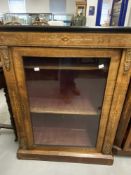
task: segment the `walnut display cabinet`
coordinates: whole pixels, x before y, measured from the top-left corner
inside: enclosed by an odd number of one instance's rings
[[[18,158],[23,159],[32,159],[58,161],[109,164],[113,164],[112,152],[112,148],[117,128],[128,86],[130,78],[131,50],[131,37],[130,30],[125,31],[117,29],[117,35],[115,29],[98,29],[82,28],[32,27],[1,27],[0,44],[0,52],[5,76],[12,105],[17,131],[19,143]]]

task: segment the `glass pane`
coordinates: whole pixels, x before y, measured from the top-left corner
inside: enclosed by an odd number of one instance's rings
[[[26,80],[27,88],[28,92],[32,124],[34,140],[34,144],[43,145],[69,146],[78,147],[95,147],[96,145],[98,131],[101,112],[104,94],[108,73],[110,59],[106,58],[46,58],[42,57],[38,58],[34,57],[24,57],[24,64]]]

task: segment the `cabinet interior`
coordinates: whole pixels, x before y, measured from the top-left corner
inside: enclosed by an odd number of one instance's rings
[[[92,57],[88,58],[74,58],[39,57],[23,57],[24,68],[25,72],[26,82],[29,101],[30,112],[32,128],[33,132],[34,144],[39,145],[57,146],[74,147],[89,147],[94,148],[96,145],[100,119],[104,95],[108,73],[110,59],[106,58],[96,58]]]

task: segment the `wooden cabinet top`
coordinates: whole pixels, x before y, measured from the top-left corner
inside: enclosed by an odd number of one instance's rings
[[[77,32],[82,33],[80,32],[88,33],[92,32],[99,33],[123,33],[127,34],[125,33],[130,33],[131,35],[131,27],[88,27],[84,26],[86,27],[68,26],[64,27],[66,26],[29,26],[31,25],[23,26],[10,26],[4,25],[2,26],[1,24],[0,29],[0,31],[14,32],[18,31],[25,32],[23,31],[34,32]]]
[[[131,28],[126,27],[122,28],[115,27],[111,28],[99,28],[93,27],[95,28],[81,27],[53,27],[29,26],[0,26],[0,46],[41,46],[64,47],[68,46],[69,47],[100,48],[131,48]]]

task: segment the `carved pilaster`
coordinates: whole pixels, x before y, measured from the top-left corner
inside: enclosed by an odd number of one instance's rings
[[[8,72],[10,69],[10,62],[8,50],[8,47],[4,46],[0,46],[0,57],[3,63],[3,65]]]
[[[128,73],[129,69],[130,71],[131,65],[131,49],[127,49],[126,60],[125,58],[124,67],[124,74]]]

